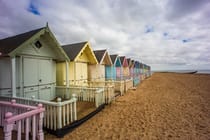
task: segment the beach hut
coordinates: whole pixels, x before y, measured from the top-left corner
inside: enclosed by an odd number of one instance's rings
[[[132,79],[133,79],[134,73],[134,65],[135,61],[129,58],[126,60],[128,61],[129,71],[129,78]]]
[[[69,60],[67,56],[63,50],[58,43],[56,39],[50,30],[48,26],[41,28],[24,33],[14,36],[3,39],[0,40],[0,94],[3,95],[12,96],[29,97],[29,98],[33,97],[37,99],[50,100],[55,97],[56,75],[56,62],[61,61],[67,61]]]
[[[115,92],[115,96],[119,95],[123,95],[124,93],[124,80],[122,78],[122,71],[120,57],[116,54],[112,54],[114,55],[110,55],[111,61],[112,59],[112,63],[113,65],[111,67],[112,79],[111,77],[112,81],[111,82],[114,86]]]
[[[135,61],[134,64],[134,74],[133,85],[136,86],[140,83],[140,63],[137,61]]]
[[[125,56],[120,56],[120,60],[122,65],[122,79],[125,80],[129,78],[129,69],[128,62]]]
[[[112,64],[111,58],[110,57],[107,51],[108,50],[95,50],[94,53],[98,61],[98,64],[93,65],[89,65],[89,79],[90,81],[94,81],[105,82],[106,72],[108,77],[108,75],[111,75],[107,73],[111,71],[109,71],[109,68],[108,68],[106,69],[107,66],[110,67]],[[107,72],[105,71],[108,70]]]
[[[87,41],[85,42],[76,43],[72,44],[64,45],[62,47],[68,56],[70,60],[68,64],[68,78],[66,75],[66,65],[64,62],[58,63],[57,64],[57,77],[56,75],[57,81],[57,85],[62,86],[69,84],[69,85],[86,86],[88,85],[88,65],[96,65],[98,62],[93,52],[89,42]]]
[[[128,89],[130,89],[133,85],[133,83],[132,78],[131,80],[129,76],[130,74],[128,61],[125,56],[121,56],[120,59],[122,65],[122,69],[123,73],[122,71],[123,76],[122,77],[124,78],[122,78],[124,81],[124,92],[126,93]]]
[[[92,87],[98,88],[102,88],[104,89],[105,103],[111,103],[111,101],[115,99],[114,89],[114,85],[112,83],[108,82],[106,82],[106,80],[110,80],[109,78],[110,78],[112,74],[111,72],[112,62],[110,57],[107,51],[108,50],[95,50],[94,53],[97,59],[98,63],[98,64],[93,65],[89,65],[88,67],[89,79],[89,86]],[[109,77],[108,79],[105,78]]]
[[[145,78],[145,64],[144,63],[140,63],[140,76],[142,82]]]
[[[121,76],[121,63],[119,58],[117,54],[113,54],[115,55],[110,55],[110,57],[112,61],[113,65],[111,67],[111,75],[112,73],[111,77],[113,77],[110,79],[115,80],[117,79],[117,71],[119,76],[120,74]],[[119,68],[119,70],[116,69]]]

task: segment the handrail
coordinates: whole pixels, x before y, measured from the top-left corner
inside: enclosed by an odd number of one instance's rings
[[[61,102],[61,99],[57,100],[57,102],[45,101],[43,100],[20,97],[16,97],[0,96],[0,99],[8,101],[9,100],[14,99],[18,100],[16,101],[22,104],[36,105],[40,103],[42,103],[45,108],[44,119],[44,128],[46,128],[50,130],[55,130],[55,131],[62,128],[67,125],[77,120],[77,112],[76,105],[77,99],[75,96],[71,96],[74,98],[64,101]],[[24,105],[26,106],[28,105]]]
[[[25,134],[25,139],[29,139],[29,132],[33,133],[32,134],[33,139],[37,138],[40,140],[44,140],[44,134],[42,128],[43,123],[43,119],[45,108],[43,108],[42,104],[38,104],[36,108],[36,106],[32,106],[21,104],[16,103],[16,100],[12,99],[11,102],[0,101],[0,107],[1,109],[0,116],[2,116],[0,121],[3,126],[4,138],[4,140],[10,140],[15,138],[12,138],[12,131],[15,130],[17,131],[17,137],[16,137],[18,140],[21,139],[21,136],[24,131]],[[3,119],[3,113],[5,117]],[[22,129],[23,127],[24,129],[24,130]],[[13,114],[14,112],[14,116]],[[36,122],[37,120],[37,124]]]
[[[24,119],[36,114],[44,112],[45,110],[42,106],[42,104],[38,104],[38,107],[27,106],[31,109],[33,109],[33,110],[17,115],[16,115],[10,118],[6,119],[5,120],[6,123],[12,123],[19,120]],[[20,104],[15,104],[18,105],[22,105]],[[9,104],[4,104],[7,105]],[[23,108],[25,108],[24,106]],[[14,106],[15,108],[15,105]]]

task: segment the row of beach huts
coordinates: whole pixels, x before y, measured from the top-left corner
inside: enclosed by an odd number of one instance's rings
[[[0,40],[0,125],[2,128],[3,137],[8,140],[12,138],[12,131],[16,130],[17,139],[25,138],[26,139],[44,139],[43,127],[47,131],[60,137],[76,126],[80,124],[104,107],[104,105],[109,104],[119,95],[124,95],[128,90],[137,86],[151,74],[151,69],[148,65],[141,63],[137,60],[133,60],[124,56],[120,56],[116,54],[110,55],[106,49],[102,50],[93,50],[90,43],[88,41],[61,46],[47,25],[46,27],[34,30],[21,34]],[[92,103],[96,109],[79,119],[78,108],[85,110],[88,108],[78,106],[78,102]]]

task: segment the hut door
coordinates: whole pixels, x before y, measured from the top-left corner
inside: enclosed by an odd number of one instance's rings
[[[24,86],[24,96],[27,97],[31,98],[31,96],[35,96],[35,98],[44,99],[44,100],[48,100],[52,99],[52,94],[53,82],[52,84],[53,78],[53,64],[52,60],[42,59],[37,59],[25,57],[23,60],[23,76]]]
[[[38,63],[39,63],[39,98],[45,100],[51,100],[53,98],[52,94],[53,82],[52,84],[53,80],[53,65],[52,60],[47,60],[49,59],[43,60],[45,59],[40,59]]]
[[[38,86],[38,63],[36,59],[30,58],[24,58],[23,62],[24,80],[24,87],[34,86]]]
[[[11,80],[12,82],[11,73],[11,62],[9,57],[7,58],[1,58],[0,61],[0,94],[3,95],[1,94],[6,94],[10,95],[11,93]]]
[[[24,97],[31,98],[33,95],[36,98],[38,98],[38,74],[39,76],[38,71],[38,63],[37,59],[29,58],[23,58],[23,81],[24,93]]]
[[[88,76],[87,69],[87,63],[76,63],[76,73],[75,71],[76,76],[76,80],[78,80],[77,84],[80,85],[86,85],[87,83],[86,84],[87,80],[87,76],[88,78],[87,74]]]

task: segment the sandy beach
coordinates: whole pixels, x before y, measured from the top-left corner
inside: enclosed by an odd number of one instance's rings
[[[87,139],[88,140],[118,139],[123,140],[135,140],[143,139],[141,140],[160,139],[182,139],[205,140],[210,139],[210,75],[198,74],[184,74],[162,73],[156,73],[144,81],[138,86],[136,90],[129,90],[125,95],[118,98],[111,104],[106,106],[105,109],[77,128],[73,131],[62,138],[57,138],[49,134],[45,135],[45,139],[81,140]]]

